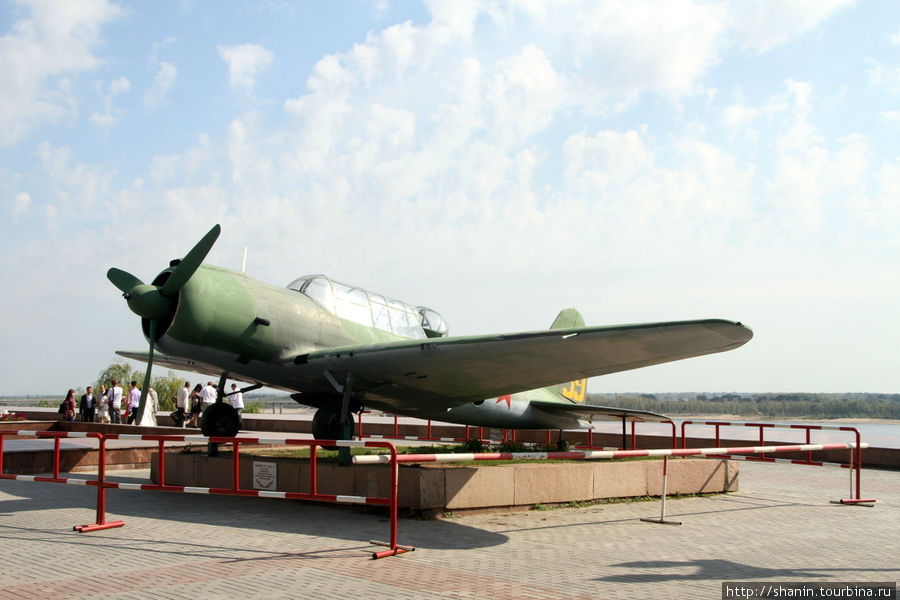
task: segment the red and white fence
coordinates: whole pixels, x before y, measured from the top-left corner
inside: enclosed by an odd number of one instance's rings
[[[365,410],[358,415],[357,426],[357,438],[362,439],[383,439],[445,443],[459,443],[475,440],[485,443],[491,443],[496,441],[485,436],[486,427],[462,425],[465,429],[463,437],[443,437],[434,435],[434,423],[430,420],[425,421],[426,435],[400,435],[399,415],[384,415],[392,418],[392,431],[387,434],[366,433],[363,415],[372,412]],[[623,422],[622,447],[595,446],[593,438],[595,432],[593,426],[585,430],[573,430],[586,432],[587,444],[576,448],[593,450],[597,449],[608,450],[625,449],[626,440],[630,437]],[[517,429],[502,429],[502,443],[517,443]],[[637,447],[636,426],[638,422],[630,421],[630,436],[632,450]],[[671,425],[672,448],[677,448],[677,427],[673,421],[664,421],[660,423]],[[552,437],[556,430],[547,430],[543,432],[546,437],[545,442],[547,446],[552,446]],[[655,425],[659,423],[654,422],[649,424]],[[470,436],[470,430],[475,434]]]
[[[808,444],[773,446],[758,446],[719,448],[661,449],[627,450],[598,450],[543,452],[449,453],[415,454],[400,454],[394,458],[388,455],[364,455],[354,456],[352,460],[357,464],[388,463],[395,460],[399,463],[488,461],[505,460],[543,460],[566,459],[606,459],[644,457],[702,456],[720,456],[734,454],[751,454],[848,449],[864,448],[868,445],[845,444]]]
[[[790,459],[767,457],[762,453],[758,456],[724,456],[731,459],[765,462],[779,462],[799,465],[839,467],[850,469],[850,499],[842,499],[840,503],[858,503],[869,504],[875,501],[874,499],[861,499],[861,480],[862,456],[861,450],[868,446],[861,443],[861,435],[857,428],[849,426],[838,426],[803,424],[783,424],[775,423],[685,420],[681,425],[681,447],[686,449],[687,443],[686,430],[688,426],[711,426],[715,428],[715,443],[717,448],[721,448],[721,427],[758,429],[758,439],[761,446],[765,444],[765,431],[775,429],[784,429],[805,432],[805,445],[811,445],[811,432],[816,431],[841,431],[853,434],[856,450],[851,447],[848,464],[813,460],[811,450],[806,450],[806,459]]]
[[[766,446],[664,449],[626,450],[597,450],[542,452],[451,453],[433,454],[402,454],[395,457],[384,455],[363,455],[352,457],[355,464],[387,463],[393,460],[400,463],[488,461],[508,460],[601,459],[644,457],[660,457],[664,458],[663,481],[663,490],[665,489],[667,476],[667,461],[669,457],[703,456],[725,458],[733,458],[737,456],[789,452],[810,452],[826,450],[849,450],[851,455],[850,464],[858,466],[853,460],[854,450],[859,456],[859,451],[869,445],[861,443],[838,443],[834,444],[805,444]],[[853,499],[842,499],[838,503],[847,504],[871,504],[875,499],[859,499],[857,478],[857,497]],[[658,522],[665,522],[665,491],[663,491],[663,516]],[[853,494],[853,487],[851,478],[851,497]]]
[[[97,486],[96,523],[76,526],[73,530],[85,532],[124,526],[124,521],[106,521],[106,490],[113,488],[132,490],[146,490],[206,494],[277,498],[387,506],[390,514],[390,542],[370,541],[374,545],[387,546],[387,550],[372,553],[374,559],[405,553],[415,548],[397,544],[398,504],[398,468],[396,447],[388,441],[313,440],[292,438],[208,437],[193,435],[172,435],[102,434],[94,432],[61,432],[21,430],[17,431],[0,431],[0,479]],[[390,495],[385,497],[369,497],[320,493],[317,488],[317,450],[319,446],[356,447],[376,447],[388,450],[390,469]],[[241,489],[239,477],[240,448],[241,444],[305,446],[310,448],[310,475],[308,492],[273,491]],[[165,482],[165,442],[190,442],[208,444],[233,444],[232,484],[230,488],[212,488],[170,485]],[[155,484],[137,484],[108,481],[106,477],[106,441],[114,440],[157,441],[159,445],[157,469],[159,482]],[[3,441],[8,437],[53,439],[54,445],[53,473],[51,477],[7,474],[3,474]],[[60,477],[60,440],[64,438],[89,438],[98,440],[98,470],[96,479]]]

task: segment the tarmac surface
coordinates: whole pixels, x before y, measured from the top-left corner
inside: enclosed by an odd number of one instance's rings
[[[743,463],[741,467],[740,492],[713,497],[669,498],[666,518],[683,522],[677,527],[639,521],[660,514],[660,501],[461,516],[432,520],[400,519],[398,542],[415,546],[416,552],[372,561],[370,539],[389,539],[388,516],[377,511],[283,500],[111,489],[107,493],[107,521],[124,520],[125,527],[88,533],[75,533],[71,527],[95,521],[95,487],[0,480],[0,598],[106,599],[111,600],[154,598],[195,600],[236,598],[413,599],[508,599],[722,598],[722,582],[896,582],[900,574],[900,472],[863,470],[862,497],[878,499],[874,507],[835,505],[828,500],[849,497],[849,474],[843,469],[776,464]],[[150,470],[114,471],[114,481],[147,482]]]

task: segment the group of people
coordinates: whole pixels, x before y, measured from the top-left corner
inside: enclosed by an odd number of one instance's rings
[[[99,393],[94,393],[93,386],[88,386],[85,392],[77,403],[75,389],[69,389],[65,399],[60,406],[59,413],[63,420],[104,423],[121,423],[134,424],[137,419],[141,393],[136,381],[132,381],[127,396],[116,379],[112,379],[108,389],[104,383],[100,385]],[[174,399],[176,409],[171,415],[177,427],[199,427],[200,414],[208,406],[216,402],[218,392],[216,384],[211,381],[205,386],[198,383],[193,389],[187,380]],[[150,386],[144,411],[138,426],[156,426],[156,414],[159,408],[157,392]],[[244,405],[242,393],[235,384],[231,384],[231,392],[225,396],[236,411],[240,420]]]
[[[60,406],[59,413],[63,420],[104,423],[121,423],[136,424],[141,393],[136,381],[132,381],[127,396],[125,394],[117,379],[111,379],[109,388],[104,384],[100,385],[99,393],[94,393],[93,385],[88,387],[77,403],[74,389],[69,389],[65,399]],[[148,391],[145,409],[138,425],[145,426],[155,426],[158,407],[158,395],[151,386]]]

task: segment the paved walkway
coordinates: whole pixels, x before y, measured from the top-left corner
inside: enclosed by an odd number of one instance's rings
[[[388,521],[384,515],[345,508],[280,500],[121,490],[108,491],[108,520],[124,519],[125,527],[85,534],[74,533],[71,526],[93,522],[96,491],[93,487],[0,480],[0,598],[115,599],[153,598],[196,600],[234,598],[458,599],[721,598],[721,581],[871,582],[900,580],[900,472],[863,471],[863,496],[878,498],[875,508],[832,505],[827,500],[848,496],[849,478],[846,470],[741,462],[741,491],[726,496],[669,500],[668,517],[685,523],[679,527],[643,523],[638,518],[659,516],[659,502],[639,502],[582,508],[468,516],[431,521],[401,519],[398,542],[417,546],[416,552],[372,562],[368,540],[388,538]],[[132,481],[149,476],[147,470],[119,472],[119,480]]]

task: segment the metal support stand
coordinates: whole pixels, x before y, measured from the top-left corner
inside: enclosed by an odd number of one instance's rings
[[[218,384],[215,404],[223,403],[224,393],[228,372],[223,372],[220,377]],[[210,457],[218,457],[218,444],[209,442],[208,445],[208,450],[207,455]]]
[[[341,438],[347,440],[351,439],[353,434],[352,425],[348,422],[350,398],[352,391],[352,384],[353,378],[352,373],[348,372],[342,390],[342,399],[340,417],[340,428]],[[338,451],[339,466],[350,466],[352,462],[350,447],[340,447]]]
[[[860,499],[860,487],[861,453],[861,448],[856,449],[856,457],[854,460],[854,451],[851,447],[849,460],[850,486],[850,499],[831,500],[831,504],[842,504],[860,506],[873,507],[877,499]],[[854,476],[856,476],[857,487],[854,499]]]
[[[661,516],[658,518],[641,518],[641,521],[670,525],[681,525],[681,522],[677,521],[666,520],[665,515],[667,488],[667,472],[668,456],[663,457],[663,479],[662,486],[661,509]]]

